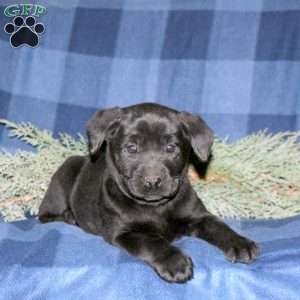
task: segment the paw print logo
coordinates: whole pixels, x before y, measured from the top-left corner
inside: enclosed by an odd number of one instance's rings
[[[45,30],[43,23],[36,23],[34,16],[29,16],[25,19],[20,16],[16,16],[11,23],[7,23],[4,28],[6,33],[11,34],[10,41],[12,47],[18,47],[22,45],[27,45],[31,47],[35,47],[38,46],[40,36]]]

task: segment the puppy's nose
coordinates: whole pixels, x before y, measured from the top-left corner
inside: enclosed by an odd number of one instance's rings
[[[148,189],[152,189],[159,188],[161,184],[162,181],[160,177],[158,176],[147,176],[149,177],[145,177],[145,185]]]

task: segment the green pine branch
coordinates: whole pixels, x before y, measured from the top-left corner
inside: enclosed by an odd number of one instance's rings
[[[224,217],[279,218],[300,214],[300,132],[284,132],[276,134],[271,134],[263,131],[230,144],[225,140],[216,140],[212,148],[213,156],[204,179],[199,178],[191,166],[190,173],[193,186],[210,211]],[[17,124],[0,118],[0,123],[10,129],[9,135],[20,140],[36,148],[36,153],[25,151],[19,151],[15,154],[5,153],[0,153],[0,213],[9,221],[23,218],[26,211],[36,214],[42,198],[46,190],[53,173],[66,158],[72,155],[87,155],[87,143],[83,136],[79,135],[75,138],[62,132],[56,139],[50,132],[38,128],[29,123],[23,123]]]

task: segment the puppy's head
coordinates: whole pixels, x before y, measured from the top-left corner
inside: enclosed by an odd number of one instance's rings
[[[147,103],[123,108],[114,108],[97,112],[87,124],[87,132],[89,144],[89,149],[92,160],[97,159],[101,146],[106,142],[106,159],[112,175],[123,193],[139,203],[151,205],[158,205],[169,200],[175,196],[179,189],[183,178],[186,174],[191,147],[201,161],[206,161],[209,156],[211,146],[213,142],[213,132],[201,118],[185,112],[179,112],[157,104]]]

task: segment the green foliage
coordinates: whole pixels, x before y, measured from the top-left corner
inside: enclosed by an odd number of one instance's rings
[[[201,196],[207,207],[219,215],[229,217],[283,218],[300,213],[300,148],[299,141],[300,133],[285,132],[272,135],[265,132],[260,132],[243,139],[233,144],[228,144],[221,141],[216,141],[213,148],[213,152],[214,156],[208,168],[206,180],[198,181],[194,187]]]
[[[201,179],[195,176],[195,172],[190,168],[193,186],[210,211],[224,217],[280,218],[300,213],[300,147],[299,142],[300,132],[285,132],[272,135],[265,132],[260,132],[231,144],[217,139],[213,147],[213,156],[207,170],[206,177]],[[17,138],[36,148],[36,153],[25,151],[19,151],[14,154],[4,152],[0,153],[0,211],[7,221],[23,219],[26,211],[36,214],[42,198],[46,190],[52,175],[59,165],[68,157],[72,155],[87,155],[87,147],[85,139],[80,135],[76,138],[66,134],[60,134],[58,138],[54,138],[50,132],[39,129],[29,123],[18,124],[0,119],[0,122],[10,129],[10,136]]]
[[[36,214],[42,198],[47,188],[51,177],[60,164],[69,156],[87,154],[87,146],[83,136],[79,135],[77,139],[75,139],[69,135],[60,133],[59,138],[55,139],[49,131],[42,131],[28,123],[17,124],[4,120],[0,120],[0,122],[10,128],[10,136],[15,137],[33,146],[37,149],[36,153],[25,151],[19,151],[14,154],[6,153],[0,153],[0,211],[6,220],[10,221],[24,218],[24,213],[29,210],[32,214]]]

